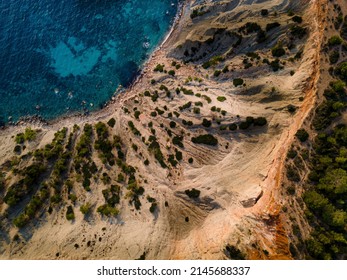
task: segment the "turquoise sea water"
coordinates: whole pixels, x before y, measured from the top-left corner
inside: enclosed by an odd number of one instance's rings
[[[15,120],[22,116],[37,114],[49,119],[71,112],[99,109],[113,94],[119,85],[128,86],[137,75],[143,63],[167,33],[177,11],[178,0],[23,0],[0,0],[0,123],[7,122],[9,117]]]

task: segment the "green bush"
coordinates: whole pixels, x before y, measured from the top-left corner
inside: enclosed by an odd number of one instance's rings
[[[251,125],[251,124],[245,121],[243,123],[242,121],[239,125],[239,127],[241,130],[245,130],[248,129]]]
[[[214,146],[218,145],[218,141],[213,135],[209,134],[204,134],[206,135],[200,135],[196,137],[192,137],[192,142],[196,144],[203,144],[207,145]]]
[[[141,114],[141,112],[137,110],[134,112],[134,117],[137,119],[139,119],[139,117]]]
[[[339,51],[335,51],[337,50],[333,51],[332,51],[329,56],[330,63],[333,64],[337,63],[340,57],[340,55]]]
[[[261,11],[261,15],[264,16],[268,16],[269,12],[268,9],[262,9]]]
[[[210,104],[212,101],[210,97],[206,95],[202,95],[201,97],[203,98]]]
[[[279,59],[275,59],[275,60],[270,62],[270,66],[274,72],[276,72],[281,69],[284,68],[280,65],[280,61]]]
[[[254,126],[265,126],[267,123],[267,121],[265,117],[256,117],[258,118],[254,119]]]
[[[175,71],[173,70],[169,70],[168,73],[169,75],[174,76],[175,76]]]
[[[253,22],[247,22],[246,24],[239,28],[239,32],[243,32],[243,31],[247,34],[257,32],[260,30],[261,30],[261,28],[257,23]]]
[[[91,209],[91,204],[89,203],[85,203],[87,204],[84,204],[80,206],[80,210],[83,215],[88,215],[90,213]]]
[[[294,159],[297,155],[297,151],[293,149],[290,149],[287,154],[287,157],[291,159]]]
[[[343,40],[339,36],[335,35],[335,36],[330,37],[328,41],[328,45],[331,46],[336,46],[342,44]]]
[[[306,28],[301,27],[301,26],[296,25],[290,28],[291,35],[293,35],[293,36],[298,38],[301,39],[307,34],[307,32]]]
[[[190,198],[191,198],[195,199],[199,197],[201,192],[199,192],[201,191],[194,188],[186,190],[185,189],[185,194]]]
[[[155,72],[163,72],[164,70],[164,66],[165,68],[164,64],[157,64],[157,65],[154,69]]]
[[[275,47],[273,47],[271,51],[272,51],[272,55],[275,57],[280,57],[286,54],[285,50],[284,49],[281,44],[276,45]]]
[[[182,152],[181,152],[177,150],[176,150],[175,154],[177,161],[181,161],[183,159],[183,155]]]
[[[222,96],[218,96],[217,99],[219,102],[224,102],[226,99],[226,97]]]
[[[184,148],[183,141],[182,143],[183,139],[183,136],[177,136],[179,135],[175,136],[174,136],[172,140],[173,144],[178,146],[179,147]]]
[[[204,118],[202,124],[204,127],[209,127],[213,124],[212,123],[211,121]]]
[[[194,106],[193,111],[195,114],[200,114],[200,108],[196,107],[195,108]]]
[[[16,145],[14,149],[14,152],[18,154],[20,154],[22,150],[22,147],[20,145]]]
[[[204,11],[202,6],[199,10],[199,8],[193,10],[190,15],[190,18],[193,19],[197,17],[201,16],[207,13],[209,11]]]
[[[224,61],[224,57],[220,56],[215,56],[213,57],[208,61],[204,63],[203,63],[202,67],[205,69],[209,68],[210,67],[218,65],[220,62]]]
[[[108,217],[112,217],[111,216],[115,217],[119,214],[119,210],[117,208],[109,206],[110,205],[105,204],[101,206],[100,205],[97,209],[97,212]]]
[[[181,110],[181,111],[187,109],[191,107],[192,103],[193,102],[188,101],[190,102],[188,102],[178,108]]]
[[[153,202],[150,207],[149,210],[151,213],[154,213],[158,206],[156,202]]]
[[[296,134],[296,136],[301,142],[305,142],[309,137],[309,135],[305,129],[299,129]]]
[[[15,138],[15,142],[18,144],[21,144],[25,142],[25,140],[24,133],[20,133],[18,134],[17,134]]]
[[[217,77],[219,77],[222,72],[220,71],[222,70],[215,70],[214,72],[214,76]]]
[[[70,221],[70,220],[74,220],[75,218],[74,211],[72,206],[68,206],[67,209],[66,215],[66,219]]]
[[[227,245],[225,248],[225,253],[228,258],[234,260],[245,260],[245,255],[238,249],[234,246],[230,245]]]
[[[300,175],[295,167],[289,166],[287,168],[287,173],[286,173],[288,180],[295,182],[299,182],[301,178],[300,179]]]
[[[277,22],[272,22],[274,23],[270,23],[266,25],[266,32],[267,32],[280,26],[281,26],[281,24]]]
[[[301,16],[296,16],[298,15],[295,16],[291,18],[292,20],[293,21],[297,23],[301,24],[303,21]]]
[[[113,118],[111,118],[107,123],[109,126],[113,128],[115,126],[116,122],[117,121]]]
[[[229,125],[229,130],[233,131],[237,130],[237,125],[234,123],[233,123]]]
[[[235,87],[242,86],[244,84],[244,80],[240,78],[237,78],[233,80],[233,84]]]
[[[32,129],[29,127],[27,127],[24,133],[20,133],[16,135],[15,140],[16,143],[18,144],[22,144],[26,141],[32,141],[36,139],[37,135],[37,131]]]

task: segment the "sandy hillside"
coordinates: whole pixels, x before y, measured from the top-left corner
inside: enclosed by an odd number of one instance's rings
[[[280,214],[283,197],[280,192],[283,163],[295,134],[314,105],[319,69],[320,44],[322,33],[325,1],[292,1],[288,0],[246,1],[211,1],[186,1],[182,8],[181,15],[168,39],[153,55],[145,66],[141,75],[131,88],[120,94],[104,109],[89,116],[69,117],[49,124],[23,123],[0,131],[0,163],[5,187],[0,192],[2,200],[12,187],[24,176],[20,171],[36,161],[33,152],[51,143],[57,130],[67,126],[67,135],[71,135],[72,154],[67,161],[61,182],[54,181],[54,161],[44,158],[41,163],[48,166],[30,192],[13,207],[0,200],[1,221],[0,259],[136,259],[142,257],[148,259],[226,259],[225,247],[229,244],[236,247],[250,258],[291,258],[287,238],[282,225],[286,217]],[[78,172],[76,155],[84,124],[107,123],[113,117],[116,121],[114,127],[106,125],[117,165],[105,162],[95,146],[91,145],[87,164],[95,163],[96,168],[90,178],[90,191],[86,190]],[[48,185],[49,196],[25,225],[19,229],[12,223],[26,208],[32,197],[42,189],[43,182]],[[113,185],[119,186],[120,202],[115,206],[120,214],[113,216],[101,215],[96,209],[105,202],[103,191]],[[13,152],[16,145],[15,136],[29,126],[39,130],[34,140],[25,142],[26,148],[19,155]],[[218,142],[214,145],[199,144],[192,141],[202,135],[211,135]],[[78,209],[88,202],[92,211],[86,217]],[[284,53],[276,61],[272,49],[283,46]],[[302,17],[302,23],[297,24],[288,15],[289,11]],[[307,33],[298,37],[292,31],[298,24]],[[70,222],[66,218],[66,210],[71,205],[75,216]],[[200,190],[198,198],[188,197],[186,190]],[[267,25],[275,22],[280,24],[264,33]],[[267,124],[255,125],[254,120],[265,119]],[[93,144],[98,138],[95,127],[92,134]],[[62,199],[56,203],[51,198],[57,194]],[[268,9],[268,15],[260,15],[263,9]],[[241,85],[235,86],[235,79],[241,79]],[[66,180],[74,182],[72,187],[67,186]],[[140,209],[136,209],[137,198],[141,203]],[[199,11],[197,16],[191,17],[193,10]],[[121,141],[116,143],[114,135],[118,135]],[[119,174],[124,174],[125,180],[119,180]],[[75,202],[71,200],[71,194],[76,196]],[[127,167],[133,167],[129,174]],[[295,108],[293,113],[287,108]],[[76,123],[80,128],[73,128]]]

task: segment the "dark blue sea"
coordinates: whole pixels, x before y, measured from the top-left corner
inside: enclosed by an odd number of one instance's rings
[[[14,121],[23,116],[38,114],[48,120],[68,113],[96,110],[105,104],[120,85],[126,86],[134,80],[142,65],[168,32],[177,11],[178,0],[14,0],[0,0],[0,122],[7,122],[11,116]]]

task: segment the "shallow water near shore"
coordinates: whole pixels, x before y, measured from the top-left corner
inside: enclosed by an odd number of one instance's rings
[[[130,84],[139,72],[141,66],[161,41],[170,28],[177,11],[178,0],[117,0],[113,1],[103,0],[64,0],[60,1],[48,0],[13,0],[0,2],[0,123],[8,122],[9,118],[14,121],[23,116],[38,114],[48,120],[72,112],[83,112],[97,109],[107,102],[120,85],[126,86]]]

